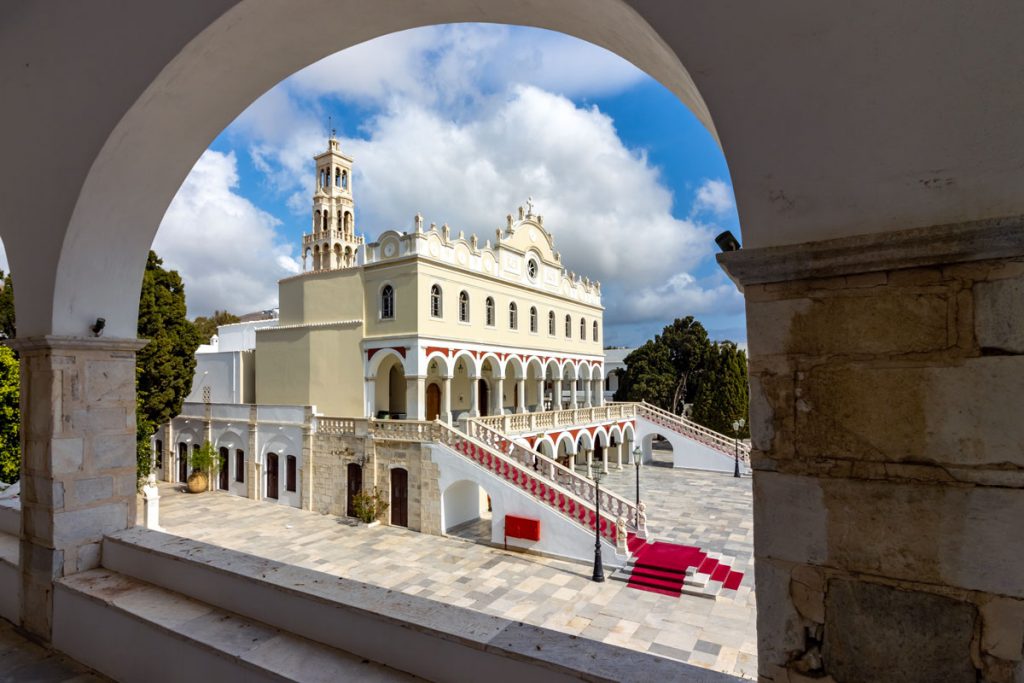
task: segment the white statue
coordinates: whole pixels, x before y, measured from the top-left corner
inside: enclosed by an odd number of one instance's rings
[[[159,523],[159,492],[156,482],[155,474],[150,473],[147,478],[146,484],[142,488],[144,503],[144,524],[147,529],[159,531],[163,530]]]
[[[534,203],[530,195],[527,200],[527,216],[533,216]]]
[[[620,553],[625,553],[627,549],[627,534],[626,521],[624,517],[620,516],[616,520],[616,539],[617,551]]]
[[[647,528],[646,504],[641,501],[637,508],[637,536],[642,539],[648,539]]]

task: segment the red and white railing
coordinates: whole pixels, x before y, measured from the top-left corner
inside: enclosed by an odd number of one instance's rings
[[[735,439],[711,430],[688,419],[644,402],[618,405],[631,405],[636,407],[636,416],[641,417],[657,425],[674,431],[682,435],[697,441],[730,457],[734,457],[737,451],[742,461],[749,464],[750,446]]]

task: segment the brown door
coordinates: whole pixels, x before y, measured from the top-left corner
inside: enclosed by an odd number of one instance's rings
[[[481,416],[485,416],[489,415],[489,388],[486,380],[482,379],[478,379],[478,411]]]
[[[279,495],[278,490],[278,455],[273,453],[269,453],[267,459],[267,491],[266,496],[270,499],[278,499]]]
[[[219,450],[220,463],[219,476],[219,488],[222,490],[226,490],[229,488],[228,467],[229,449],[225,447],[221,447]]]
[[[347,467],[347,510],[346,514],[349,516],[356,516],[354,501],[355,495],[359,493],[362,489],[362,466],[351,462]]]
[[[408,475],[407,470],[400,468],[391,469],[391,525],[408,527]]]
[[[178,474],[179,481],[183,483],[187,481],[189,475],[188,468],[188,448],[186,443],[179,443],[179,451]]]
[[[426,387],[426,420],[431,421],[438,419],[440,414],[441,392],[439,385],[434,382]]]

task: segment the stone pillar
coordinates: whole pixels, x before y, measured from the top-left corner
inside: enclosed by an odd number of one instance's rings
[[[552,410],[562,410],[562,381],[560,378],[553,381]]]
[[[248,450],[246,454],[246,485],[247,495],[250,499],[257,500],[261,499],[260,472],[257,461],[259,450],[257,427],[257,405],[251,405],[249,411],[248,432],[249,436],[248,443]]]
[[[524,378],[517,378],[515,381],[515,389],[517,396],[517,402],[518,406],[516,410],[517,413],[526,413],[526,393],[525,389],[526,387]]]
[[[607,475],[609,471],[610,447],[610,446],[604,446],[602,453],[602,472]]]
[[[366,417],[371,418],[376,418],[376,409],[375,394],[376,382],[374,378],[366,378],[364,383],[365,413]]]
[[[585,448],[585,456],[587,476],[588,478],[593,476],[593,449]]]
[[[47,641],[51,638],[53,580],[58,578],[97,567],[100,562],[100,544],[104,535],[136,524],[136,456],[135,353],[146,342],[131,340],[54,337],[18,339],[11,344],[20,354],[21,373],[20,402],[22,433],[20,572],[20,624],[25,630]]]
[[[595,407],[600,407],[604,405],[604,399],[603,395],[604,387],[604,381],[599,378],[592,380],[592,402]]]
[[[1024,428],[1020,399],[1024,380],[1024,226],[1015,218],[728,253],[718,258],[745,290],[749,347],[759,670],[762,680],[1024,681],[1024,598],[1022,525],[1024,514]]]
[[[163,467],[161,473],[162,480],[166,482],[174,482],[174,471],[176,447],[175,440],[174,419],[172,418],[168,423],[166,428],[163,458]]]
[[[425,420],[425,377],[419,376],[406,377],[407,388],[406,399],[406,411],[407,419],[414,420]]]
[[[590,387],[590,380],[580,380],[582,385],[582,406],[588,408],[592,407]]]
[[[544,409],[544,388],[545,380],[542,378],[536,380],[536,393],[537,397],[536,412],[542,412]]]
[[[479,406],[479,378],[475,377],[469,377],[470,393],[470,400],[469,417],[480,417]]]
[[[504,415],[504,399],[503,395],[504,385],[504,378],[501,376],[497,376],[493,378],[492,402],[492,412],[496,415]]]
[[[445,423],[450,425],[452,420],[451,405],[451,394],[452,378],[445,375],[442,379],[442,390],[440,418]]]
[[[574,409],[578,408],[577,397],[577,379],[571,379],[569,386],[569,408]]]
[[[305,407],[304,412],[304,417],[302,443],[302,456],[301,465],[297,474],[300,493],[300,509],[312,510],[314,461],[313,448],[313,412],[311,407]]]
[[[616,469],[622,471],[622,456],[623,442],[619,442],[621,443],[616,444],[615,449],[616,465]]]

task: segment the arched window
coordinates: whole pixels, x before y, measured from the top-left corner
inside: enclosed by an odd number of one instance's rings
[[[431,286],[430,293],[430,308],[431,316],[437,318],[442,317],[442,292],[440,287],[436,284]]]
[[[538,324],[538,313],[536,307],[531,307],[530,312],[530,332],[535,333],[537,332]]]
[[[347,171],[343,171],[341,177],[341,186],[344,190],[348,188],[348,175]]]
[[[567,314],[565,318],[565,336],[570,339],[572,335],[571,320],[571,316]]]
[[[549,311],[548,322],[548,331],[549,335],[555,335],[556,331],[556,317],[554,311]]]
[[[517,306],[515,302],[511,302],[509,306],[509,328],[515,330],[518,326]]]
[[[336,167],[335,170],[335,186],[341,187],[341,172],[340,168]]]
[[[385,285],[381,291],[381,296],[380,315],[381,319],[394,319],[395,308],[394,293],[394,288],[390,285]]]
[[[586,337],[586,323],[585,318],[581,317],[580,322],[580,339],[585,341]]]
[[[495,326],[495,305],[493,297],[487,297],[485,304],[485,311],[486,325],[491,326]]]
[[[342,212],[338,210],[337,215],[337,222],[336,227],[339,231],[343,229],[343,223]]]
[[[469,296],[467,291],[464,290],[459,293],[459,318],[460,322],[469,322]]]
[[[327,211],[322,212],[322,230],[326,231],[328,228],[328,224],[329,216]]]
[[[593,338],[593,341],[598,341],[598,323],[595,319],[592,326],[593,330],[592,334]]]

